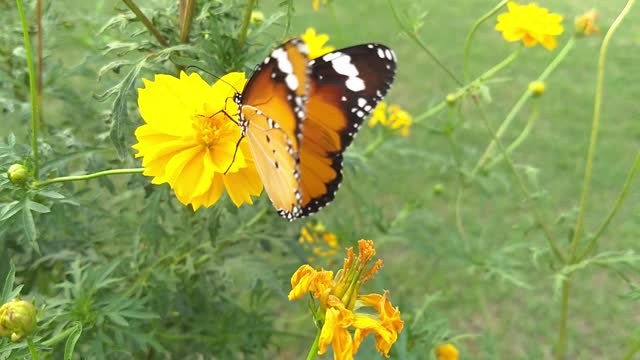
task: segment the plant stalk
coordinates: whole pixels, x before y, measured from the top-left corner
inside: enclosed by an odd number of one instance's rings
[[[469,65],[468,67],[470,49],[471,43],[473,36],[479,27],[481,25],[488,19],[500,10],[509,0],[503,0],[493,8],[479,19],[473,26],[468,35],[465,42],[464,57],[463,72],[464,76],[464,80],[467,81],[469,76]]]
[[[133,0],[122,0],[151,33],[162,46],[167,47],[170,45],[164,36],[163,36],[135,3]]]
[[[256,1],[254,0],[248,0],[246,9],[243,21],[238,40],[239,46],[241,48],[243,48],[246,42],[247,35],[248,33],[248,29],[251,17],[251,14],[254,8]]]
[[[179,6],[180,14],[180,39],[181,43],[188,43],[189,39],[189,35],[191,27],[196,6],[196,0],[180,0]]]
[[[89,174],[73,176],[58,177],[42,181],[35,182],[34,185],[36,187],[41,187],[49,185],[54,183],[75,181],[79,181],[92,179],[103,176],[142,173],[144,170],[144,168],[131,168],[129,169],[121,169],[107,170],[99,172]]]
[[[22,0],[16,0],[19,14],[22,26],[29,78],[30,95],[31,109],[31,145],[33,165],[33,177],[38,180],[39,172],[38,146],[37,143],[38,117],[37,94],[37,89],[34,65],[33,60],[32,50],[29,37],[29,32],[23,7]]]

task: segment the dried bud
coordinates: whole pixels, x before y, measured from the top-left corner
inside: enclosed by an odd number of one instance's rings
[[[34,305],[30,302],[22,300],[15,299],[0,306],[0,336],[10,336],[12,341],[15,342],[19,341],[28,335],[32,333],[36,326],[36,310]]]
[[[574,28],[577,35],[589,36],[595,34],[600,34],[600,30],[595,23],[599,16],[600,15],[593,9],[575,18]]]
[[[532,94],[534,96],[539,96],[543,94],[545,92],[546,86],[545,82],[537,80],[529,83],[528,88],[528,89]]]
[[[16,185],[22,185],[28,180],[29,176],[29,171],[24,165],[16,163],[10,166],[7,172],[8,177],[11,182]]]

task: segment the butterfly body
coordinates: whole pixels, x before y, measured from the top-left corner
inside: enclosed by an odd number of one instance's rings
[[[293,39],[279,46],[257,67],[242,93],[236,95],[234,100],[238,106],[242,134],[247,137],[252,154],[266,191],[279,214],[290,221],[316,212],[333,200],[342,179],[342,154],[359,129],[365,117],[372,111],[388,90],[395,75],[396,59],[394,53],[387,47],[377,44],[363,44],[335,51],[310,61],[306,45],[299,39]]]

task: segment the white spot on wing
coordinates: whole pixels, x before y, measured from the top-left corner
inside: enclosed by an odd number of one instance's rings
[[[379,48],[377,48],[377,55],[381,58],[385,58],[385,55],[383,49]]]
[[[351,61],[351,57],[346,55],[332,60],[331,62],[334,69],[337,73],[350,77],[354,77],[359,74],[358,69],[353,65]]]
[[[287,87],[291,90],[295,91],[298,87],[299,83],[297,78],[294,74],[290,73],[286,76],[285,80]]]
[[[354,92],[361,91],[365,89],[365,85],[363,80],[358,77],[351,77],[346,81],[346,85],[348,89]]]
[[[389,60],[393,60],[393,56],[390,50],[391,49],[385,49],[385,52],[386,56]]]
[[[358,101],[358,106],[363,107],[367,104],[367,102],[365,98],[359,98]]]
[[[322,59],[327,62],[331,62],[342,55],[344,55],[340,52],[332,52],[334,53],[330,53],[323,56]],[[348,56],[346,57],[349,59],[350,59]]]

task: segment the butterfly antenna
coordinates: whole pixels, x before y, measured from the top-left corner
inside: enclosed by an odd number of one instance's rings
[[[231,87],[232,88],[233,88],[236,93],[240,93],[241,92],[230,83],[218,76],[196,65],[189,65],[184,69],[186,70],[190,68],[195,68],[206,73],[219,80],[225,83]]]
[[[237,141],[233,156],[230,164],[224,173],[226,175],[227,173],[230,169],[235,161],[236,157],[239,147],[240,143],[244,137],[245,136],[241,136],[239,140]]]

